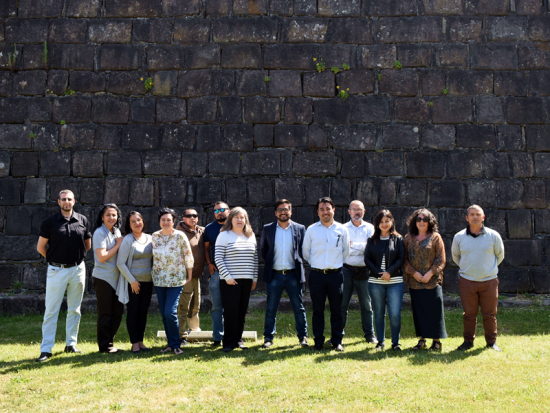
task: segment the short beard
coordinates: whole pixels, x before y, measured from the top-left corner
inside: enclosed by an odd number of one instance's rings
[[[361,221],[364,219],[361,217],[356,217],[358,218],[354,217],[351,217],[353,221]]]
[[[222,223],[220,222],[225,222],[227,219],[227,217],[223,217],[219,218],[216,218],[216,221]]]
[[[278,218],[277,217],[278,221],[282,222],[286,222],[290,220],[290,217],[288,216],[285,217],[287,218]]]

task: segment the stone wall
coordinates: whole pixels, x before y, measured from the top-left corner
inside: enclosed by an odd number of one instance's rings
[[[20,281],[26,289],[43,290],[45,283],[45,264],[35,249],[40,222],[58,209],[55,202],[59,189],[71,188],[78,198],[77,208],[93,221],[101,203],[116,202],[125,213],[136,208],[146,216],[149,229],[158,229],[155,217],[159,206],[195,206],[201,214],[202,225],[212,220],[212,203],[219,199],[248,208],[256,232],[273,218],[272,201],[281,196],[294,203],[294,218],[307,226],[315,221],[314,205],[319,196],[330,195],[338,206],[337,219],[347,220],[346,205],[354,198],[364,201],[370,220],[382,205],[392,210],[402,233],[408,213],[423,205],[436,212],[448,249],[454,233],[465,227],[464,207],[475,202],[485,207],[488,224],[505,238],[506,256],[500,272],[502,292],[550,293],[550,46],[550,7],[547,0],[25,0],[0,1],[0,285],[3,290]],[[457,292],[457,268],[450,264],[445,273],[445,289]],[[348,100],[336,97],[340,89],[349,92]],[[320,61],[327,66],[323,73],[315,70]]]

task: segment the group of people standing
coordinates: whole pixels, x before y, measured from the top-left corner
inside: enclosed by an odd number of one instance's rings
[[[156,291],[168,345],[159,351],[166,353],[183,354],[181,347],[187,345],[188,331],[199,331],[200,280],[206,263],[210,277],[209,286],[212,305],[213,344],[228,352],[236,348],[247,349],[242,339],[250,295],[258,280],[258,252],[265,261],[263,274],[267,292],[263,348],[270,348],[275,340],[277,311],[283,291],[287,293],[294,313],[297,336],[301,347],[308,347],[307,319],[303,303],[303,292],[306,281],[305,262],[311,267],[309,284],[313,309],[312,324],[315,350],[321,350],[325,343],[325,303],[328,298],[330,310],[331,337],[328,341],[336,351],[344,351],[342,341],[353,290],[358,294],[364,337],[368,343],[376,344],[376,350],[384,350],[386,310],[389,314],[392,350],[400,351],[401,310],[405,281],[409,286],[415,329],[419,340],[412,350],[426,349],[426,339],[433,339],[430,350],[442,350],[441,339],[446,338],[442,285],[446,260],[444,242],[439,234],[435,216],[425,208],[416,210],[407,220],[409,231],[404,238],[396,231],[394,219],[390,211],[383,209],[376,215],[373,225],[364,220],[365,208],[359,200],[352,201],[348,210],[350,221],[344,225],[334,220],[335,206],[329,197],[320,198],[315,206],[320,221],[307,228],[291,220],[292,204],[286,198],[275,202],[275,222],[263,226],[259,248],[246,211],[240,207],[230,208],[221,200],[214,205],[215,221],[203,228],[198,225],[198,212],[191,208],[186,209],[179,223],[173,209],[163,207],[158,213],[160,230],[147,235],[143,216],[137,211],[129,212],[124,224],[125,237],[121,235],[122,221],[121,212],[115,204],[105,204],[99,212],[93,235],[89,232],[87,218],[73,210],[75,196],[69,189],[59,192],[60,212],[46,219],[42,224],[37,249],[47,260],[46,308],[42,330],[43,336],[39,361],[47,361],[52,355],[58,316],[65,290],[67,294],[66,352],[80,353],[76,346],[85,278],[84,256],[93,247],[95,265],[92,276],[97,299],[97,341],[100,352],[116,353],[122,350],[115,347],[114,339],[122,320],[125,303],[127,307],[126,323],[134,354],[149,350],[143,342],[152,292]],[[452,248],[453,261],[459,266],[461,297],[464,309],[464,343],[458,348],[465,351],[473,346],[478,311],[481,306],[487,346],[496,350],[496,312],[498,293],[498,267],[504,256],[502,241],[498,233],[485,227],[483,209],[474,204],[467,211],[468,226],[454,237]]]

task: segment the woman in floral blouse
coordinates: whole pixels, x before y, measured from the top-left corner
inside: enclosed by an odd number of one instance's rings
[[[190,245],[186,235],[182,232],[174,229],[176,217],[175,210],[165,208],[160,210],[158,214],[161,230],[152,234],[153,256],[153,264],[152,277],[155,289],[168,343],[167,347],[161,350],[162,354],[172,351],[178,355],[183,353],[180,347],[178,318],[177,311],[179,300],[184,284],[191,281],[194,261]]]
[[[404,264],[404,272],[410,291],[414,322],[416,334],[419,338],[418,344],[412,350],[426,349],[426,338],[432,338],[433,342],[430,350],[440,351],[442,347],[440,339],[447,337],[445,326],[443,296],[442,292],[443,272],[446,262],[444,243],[438,231],[436,217],[426,209],[417,209],[408,219],[409,232],[405,238],[405,246],[406,256]]]

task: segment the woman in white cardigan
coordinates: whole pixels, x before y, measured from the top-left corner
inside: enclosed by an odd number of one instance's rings
[[[128,292],[126,324],[132,345],[132,353],[138,353],[151,350],[143,344],[144,332],[146,327],[148,310],[151,300],[153,285],[151,273],[153,262],[152,237],[144,232],[145,228],[145,223],[142,215],[138,211],[133,211],[128,214],[125,224],[125,236],[118,252],[117,266],[124,278],[125,287]],[[124,298],[119,295],[119,299],[124,302]]]

